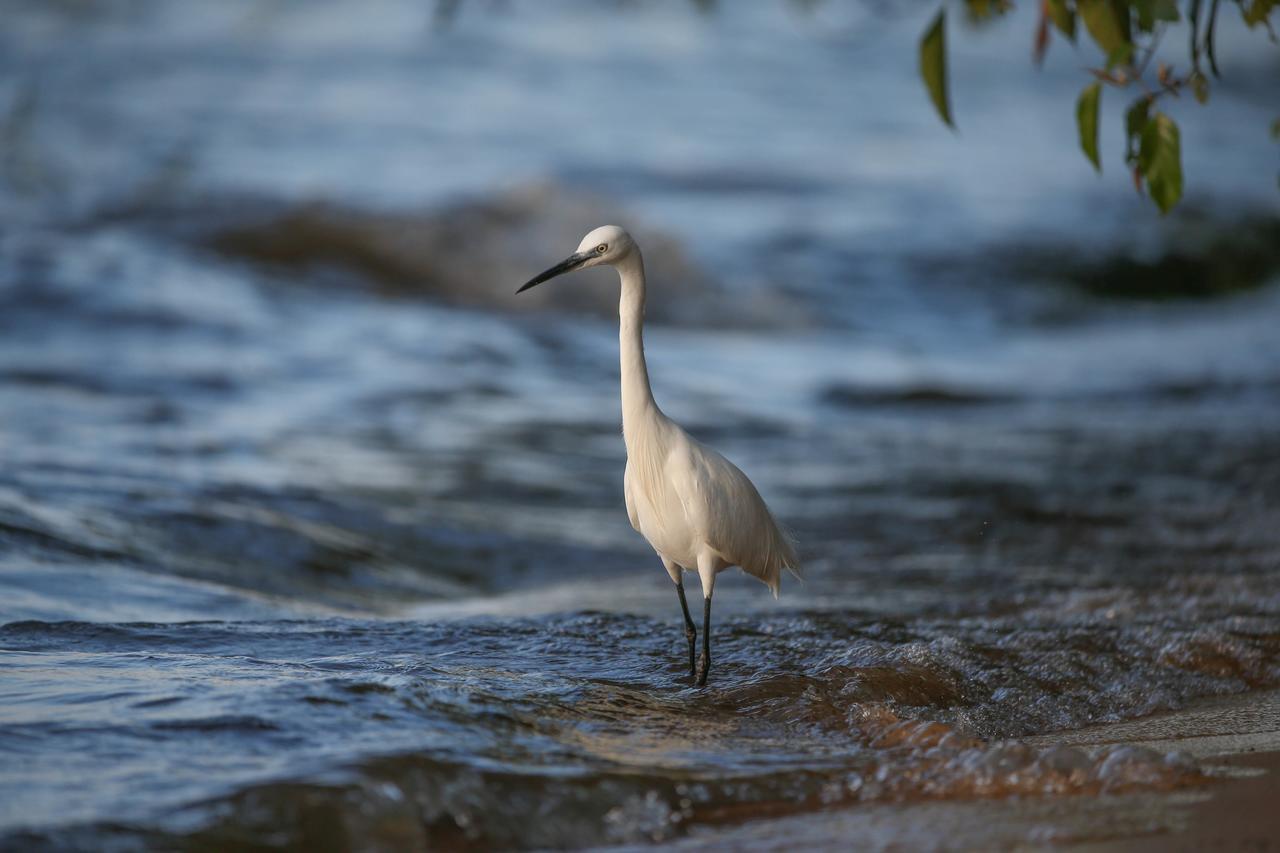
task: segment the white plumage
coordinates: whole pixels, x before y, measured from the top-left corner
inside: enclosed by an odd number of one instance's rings
[[[654,548],[677,587],[685,619],[691,672],[704,685],[710,666],[710,603],[717,573],[735,565],[765,583],[777,597],[783,568],[799,577],[800,565],[790,542],[745,474],[717,452],[695,440],[662,412],[652,396],[643,347],[643,319],[646,287],[642,255],[627,231],[615,226],[604,226],[590,232],[571,257],[526,283],[517,293],[566,272],[607,263],[618,271],[621,283],[619,311],[622,415],[627,462],[624,478],[624,492],[630,523]],[[704,595],[704,627],[701,666],[695,667],[696,632],[685,599],[681,570],[698,572]]]
[[[673,567],[699,572],[706,596],[713,589],[715,573],[736,565],[766,584],[777,598],[782,568],[797,572],[800,566],[789,541],[778,527],[762,498],[745,474],[716,451],[699,443],[655,408],[652,425],[631,440],[632,430],[627,430],[628,461],[623,483],[629,519],[664,561],[674,581],[680,580]]]

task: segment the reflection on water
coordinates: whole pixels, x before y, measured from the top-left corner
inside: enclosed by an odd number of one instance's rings
[[[347,5],[136,4],[130,18],[21,5],[0,34],[6,141],[0,276],[0,843],[32,848],[226,847],[233,844],[388,847],[559,846],[668,840],[759,816],[805,815],[856,803],[1164,790],[1200,782],[1204,769],[1181,754],[1067,747],[1051,734],[1279,683],[1280,421],[1280,297],[1270,288],[1199,303],[1116,301],[1007,261],[1022,241],[1069,255],[1110,236],[1124,187],[1078,190],[1067,169],[1036,171],[975,118],[1033,117],[1025,146],[1074,162],[1069,111],[1027,82],[983,87],[1022,50],[965,58],[972,126],[959,141],[940,133],[914,78],[893,63],[912,46],[917,22],[868,18],[834,28],[763,4],[705,19],[678,7],[605,12],[558,5],[478,16],[467,6],[451,33],[432,36],[422,4],[401,2],[364,15]],[[686,685],[676,597],[623,511],[612,281],[567,281],[532,315],[508,293],[606,217],[663,223],[644,240],[658,286],[648,344],[656,393],[667,412],[743,465],[802,543],[810,576],[776,603],[735,573],[717,585],[717,667],[707,692]],[[1221,124],[1257,117],[1258,72],[1246,53],[1211,107]],[[1257,199],[1245,138],[1239,162],[1207,159],[1188,124],[1188,170]],[[1073,92],[1078,68],[1064,55],[1035,86]]]

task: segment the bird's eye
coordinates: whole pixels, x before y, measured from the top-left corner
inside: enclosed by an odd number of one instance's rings
[[[596,247],[596,252],[602,254],[607,251],[608,247],[607,244],[602,243]]]

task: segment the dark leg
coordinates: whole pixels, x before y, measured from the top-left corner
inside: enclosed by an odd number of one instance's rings
[[[688,608],[682,578],[676,581],[678,594],[684,617],[686,638],[688,643],[690,675],[692,677],[696,675],[695,663],[696,629]]]
[[[711,597],[704,598],[704,612],[703,645],[700,670],[697,677],[697,686],[705,686],[710,666],[710,641]]]

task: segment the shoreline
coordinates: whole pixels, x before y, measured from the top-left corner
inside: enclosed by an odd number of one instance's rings
[[[1169,791],[990,799],[945,800],[870,804],[782,818],[757,820],[721,829],[702,829],[667,846],[682,850],[717,849],[788,851],[796,849],[963,850],[1053,849],[1113,853],[1120,851],[1280,851],[1280,729],[1280,690],[1263,690],[1198,701],[1182,709],[1145,718],[1023,739],[1032,746],[1059,744],[1088,748],[1128,744],[1160,751],[1180,750],[1196,758],[1210,775],[1206,784]]]
[[[1181,808],[1182,823],[1161,833],[1082,844],[1077,849],[1093,851],[1266,851],[1280,849],[1280,730],[1280,690],[1268,690],[1201,702],[1177,712],[1074,733],[1080,745],[1100,745],[1119,742],[1160,750],[1179,749],[1200,760],[1215,778],[1200,789],[1205,795]]]

